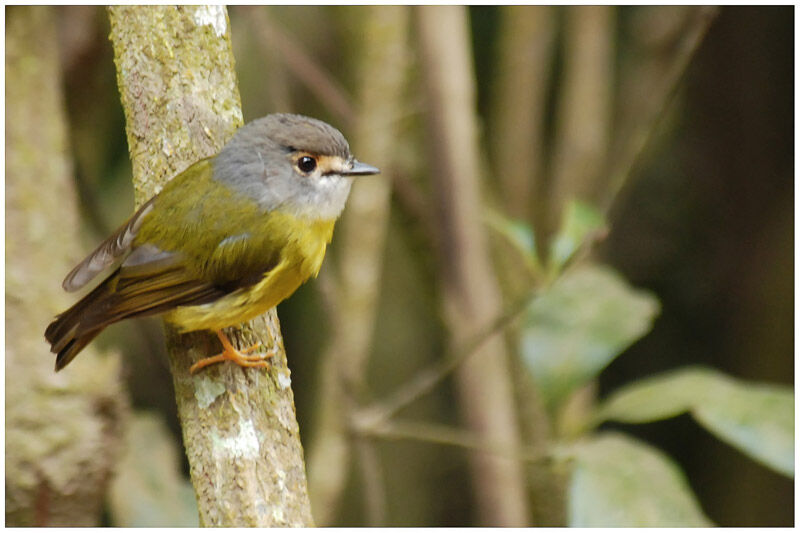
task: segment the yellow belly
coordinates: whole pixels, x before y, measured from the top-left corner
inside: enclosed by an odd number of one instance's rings
[[[309,278],[317,275],[322,263],[327,245],[332,235],[333,220],[326,232],[313,232],[316,238],[309,238],[287,243],[281,262],[265,274],[261,281],[252,286],[237,290],[215,301],[203,305],[179,307],[165,315],[165,319],[174,324],[183,332],[206,329],[215,330],[237,325],[261,315],[288,297],[303,283]]]

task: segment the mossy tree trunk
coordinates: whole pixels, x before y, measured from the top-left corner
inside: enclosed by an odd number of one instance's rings
[[[192,362],[220,351],[217,340],[204,332],[180,336],[168,327],[168,348],[184,442],[197,497],[201,526],[312,526],[303,456],[286,358],[275,309],[243,326],[226,331],[238,346],[246,346],[258,342],[277,351],[270,369],[245,369],[232,364],[218,364],[193,376],[188,371]],[[125,112],[137,205],[149,199],[170,178],[198,160],[216,154],[243,122],[231,47],[229,22],[225,8],[217,6],[145,7],[116,6],[109,9],[120,93]]]
[[[101,356],[90,345],[79,361],[56,375],[53,359],[43,335],[49,321],[68,306],[70,298],[61,290],[60,279],[80,258],[78,203],[69,159],[53,8],[40,6],[22,6],[6,8],[6,316],[5,505],[7,526],[100,526],[103,501],[111,472],[119,453],[120,434],[127,408],[119,377],[119,357]]]

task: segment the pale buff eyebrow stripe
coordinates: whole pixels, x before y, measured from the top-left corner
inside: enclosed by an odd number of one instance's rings
[[[339,173],[347,169],[346,160],[340,156],[334,155],[319,155],[305,151],[298,151],[294,161],[296,162],[300,157],[307,156],[315,158],[321,175],[329,175]]]

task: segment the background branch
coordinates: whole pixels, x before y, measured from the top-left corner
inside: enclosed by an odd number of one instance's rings
[[[339,122],[349,125],[356,123],[356,113],[350,98],[335,78],[314,60],[290,34],[283,31],[271,20],[263,6],[244,8],[250,18],[250,22],[259,44],[262,49],[269,49],[278,57],[282,58],[285,68],[308,88],[326,106]]]
[[[442,237],[439,266],[445,316],[452,344],[458,345],[498,314],[501,307],[500,296],[492,271],[481,220],[479,154],[475,108],[475,84],[468,33],[468,15],[465,8],[454,6],[418,7],[417,17],[424,85],[429,103],[430,155]],[[467,426],[483,438],[512,446],[518,446],[519,436],[506,351],[502,335],[492,336],[477,352],[478,357],[465,361],[455,372],[460,409]],[[474,492],[481,524],[497,526],[526,526],[529,521],[524,475],[516,462],[477,451],[470,456]]]
[[[353,413],[354,426],[359,428],[376,427],[385,423],[398,412],[432,390],[454,371],[468,358],[479,352],[490,339],[502,334],[511,323],[524,311],[535,296],[535,292],[531,292],[515,302],[506,310],[496,316],[481,329],[458,345],[451,344],[440,359],[429,367],[419,371],[402,385],[381,399]]]
[[[547,109],[547,89],[551,79],[553,48],[555,41],[555,9],[551,6],[505,6],[500,9],[500,22],[496,81],[493,87],[489,143],[490,153],[506,213],[518,219],[529,221],[540,211],[537,207],[542,201],[545,154],[545,116]]]
[[[631,98],[632,103],[629,122],[622,127],[618,143],[621,146],[602,177],[606,182],[601,200],[602,207],[608,211],[619,195],[647,146],[655,134],[661,121],[669,110],[673,101],[681,86],[680,82],[686,73],[689,65],[719,11],[719,7],[709,6],[693,7],[687,17],[685,28],[678,36],[677,45],[666,66],[658,71],[645,90],[645,97]]]
[[[616,12],[614,6],[571,6],[566,8],[563,87],[558,105],[552,168],[551,200],[549,204],[549,233],[561,219],[563,208],[570,199],[592,200],[597,194],[596,188],[601,169],[606,162],[611,130],[613,96],[612,81],[614,58],[614,28],[616,24]]]
[[[319,404],[314,439],[310,447],[309,460],[310,489],[315,515],[321,525],[331,523],[344,487],[353,445],[346,434],[346,421],[358,398],[366,395],[366,371],[372,344],[390,210],[391,180],[404,93],[408,73],[407,37],[409,22],[409,8],[404,6],[372,6],[355,12],[351,23],[359,29],[359,41],[353,45],[359,51],[358,118],[353,138],[354,151],[360,159],[379,166],[383,173],[379,176],[355,181],[347,207],[337,228],[336,244],[338,260],[327,280],[334,297],[327,300],[334,305],[329,314],[333,323],[332,337],[321,361]],[[355,442],[364,479],[370,525],[382,525],[385,519],[380,476],[376,473],[379,463],[371,442],[362,438]]]
[[[484,441],[471,433],[460,428],[449,427],[440,424],[395,419],[376,426],[368,427],[363,429],[364,434],[388,440],[402,439],[415,440],[476,450],[506,457],[519,462],[541,462],[547,460],[551,452],[545,449],[528,446],[517,448],[510,448],[506,446]]]

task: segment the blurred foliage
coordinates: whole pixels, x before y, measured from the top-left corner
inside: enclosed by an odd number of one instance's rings
[[[614,420],[630,423],[645,423],[679,415],[687,411],[705,428],[753,458],[789,477],[794,476],[794,394],[790,387],[765,384],[752,384],[731,378],[711,369],[688,368],[641,380],[615,392],[598,408],[597,421]]]
[[[564,210],[562,223],[558,232],[554,237],[551,247],[549,267],[557,272],[562,269],[568,260],[578,251],[580,247],[592,242],[594,234],[599,234],[606,226],[603,215],[591,206],[575,200],[569,202]]]
[[[657,450],[637,440],[612,432],[603,432],[573,446],[567,453],[575,460],[569,490],[568,527],[708,527],[712,525],[704,515],[681,471],[673,461]]]
[[[525,312],[520,340],[520,354],[533,376],[545,404],[552,408],[577,389],[596,377],[600,371],[625,349],[649,330],[658,310],[658,301],[652,296],[632,289],[616,273],[605,267],[597,266],[581,266],[566,272],[532,301]]]
[[[525,296],[516,289],[531,284],[535,294],[508,331],[510,342],[554,417],[575,417],[572,424],[548,419],[554,428],[578,428],[577,432],[543,436],[547,449],[569,471],[566,522],[570,525],[787,525],[793,522],[793,436],[793,386],[792,8],[722,8],[690,63],[672,100],[666,101],[658,84],[680,50],[694,11],[686,6],[612,8],[613,72],[605,73],[613,88],[613,136],[606,150],[612,160],[637,133],[635,122],[655,103],[664,107],[618,196],[607,206],[591,195],[568,198],[564,213],[552,213],[561,224],[548,233],[541,213],[512,217],[501,202],[499,172],[515,162],[486,160],[485,205],[494,250],[501,241],[515,250],[496,258],[500,278],[522,265],[522,280],[502,280],[507,303]],[[412,80],[402,120],[405,136],[397,141],[401,163],[380,179],[393,179],[394,193],[374,341],[367,380],[373,399],[398,388],[445,351],[432,248],[436,244],[422,131],[426,104],[419,94],[416,39],[411,35]],[[349,136],[356,113],[353,48],[359,46],[359,32],[350,14],[359,7],[275,7],[229,9],[245,121],[273,111],[301,112],[331,122]],[[104,10],[94,7],[62,8],[66,105],[70,116],[72,148],[86,222],[86,249],[123,220],[132,207],[123,121],[116,91]],[[464,450],[418,441],[384,440],[377,447],[386,493],[386,526],[460,526],[474,524]],[[313,434],[313,413],[320,402],[316,374],[330,324],[319,282],[309,283],[279,307],[303,440]],[[126,353],[128,384],[136,407],[161,410],[178,447],[180,436],[157,320],[113,328],[99,340]],[[569,49],[564,45],[572,7],[539,11],[554,28],[539,123],[543,138],[536,162],[544,178],[532,188],[531,207],[547,201],[553,164],[547,156],[557,140]],[[502,30],[501,7],[470,7],[480,120],[490,124]],[[457,411],[449,379],[403,410],[404,417],[457,426]],[[334,525],[364,525],[364,486],[352,473]],[[746,456],[710,438],[687,416],[658,421],[684,412]],[[598,377],[601,396],[611,396],[595,407],[590,384]],[[605,188],[607,161],[590,170],[599,175],[599,194]],[[142,525],[139,521],[111,512],[114,525]],[[684,369],[638,381],[662,371],[700,364],[719,370]],[[487,127],[481,136],[485,145],[494,140],[501,132]],[[136,491],[144,502],[167,498]],[[150,426],[132,430],[156,438]],[[330,254],[343,254],[334,236]],[[249,10],[259,8],[269,27]],[[82,32],[69,31],[80,20]]]

